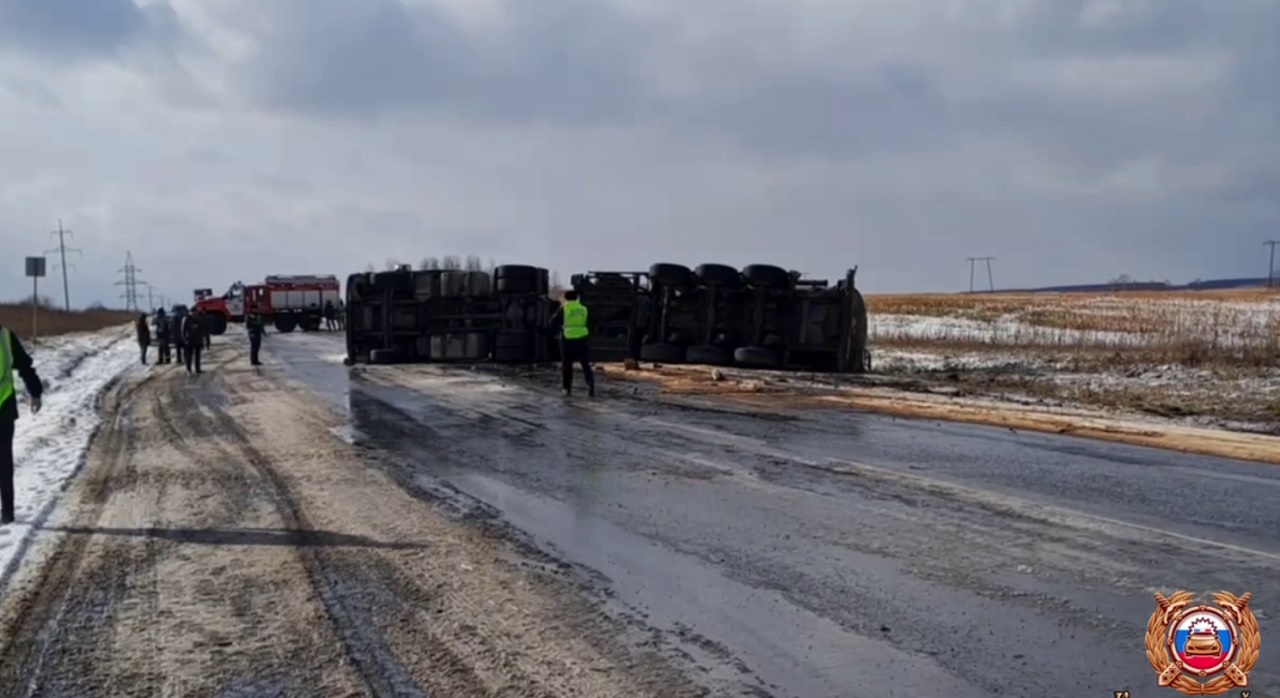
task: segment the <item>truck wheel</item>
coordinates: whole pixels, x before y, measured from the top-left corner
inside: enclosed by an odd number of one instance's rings
[[[732,357],[727,351],[718,347],[708,345],[692,346],[686,352],[686,359],[687,363],[717,366],[727,365],[732,363]]]
[[[640,350],[640,360],[655,363],[669,363],[673,364],[685,362],[685,352],[683,348],[677,345],[668,343],[655,343],[642,346]]]
[[[734,287],[741,285],[743,276],[739,270],[728,265],[708,263],[700,265],[694,270],[694,274],[703,285],[714,285]]]
[[[393,349],[375,349],[370,352],[370,363],[375,364],[384,365],[396,363],[398,356],[398,352]]]
[[[538,267],[526,265],[505,265],[494,268],[494,287],[497,293],[516,295],[529,294],[537,294],[541,289],[540,279],[544,270]]]
[[[791,274],[786,270],[777,266],[761,264],[753,264],[743,268],[742,275],[749,285],[761,288],[788,288],[791,284]]]
[[[655,283],[679,287],[686,287],[690,285],[693,279],[693,272],[686,266],[670,263],[659,263],[651,266],[649,270],[649,277]]]
[[[224,335],[228,327],[227,317],[216,313],[212,314],[211,321],[210,334],[217,336]]]
[[[738,364],[749,367],[758,368],[779,368],[781,361],[781,357],[777,352],[761,347],[740,347],[734,351],[733,360]]]
[[[276,318],[275,317],[273,324],[277,331],[281,333],[291,333],[297,326],[296,320],[290,316],[281,316]]]

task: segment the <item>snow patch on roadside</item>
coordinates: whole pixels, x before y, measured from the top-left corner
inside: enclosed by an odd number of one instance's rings
[[[29,348],[45,386],[43,408],[38,415],[32,415],[19,379],[20,416],[15,435],[15,485],[17,522],[0,528],[0,582],[7,582],[19,565],[33,535],[47,518],[83,462],[91,437],[101,420],[95,398],[116,378],[133,367],[139,367],[138,348],[133,341],[132,328],[114,328],[102,332],[80,334],[49,339]]]

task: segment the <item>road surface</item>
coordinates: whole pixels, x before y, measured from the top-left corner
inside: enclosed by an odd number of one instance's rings
[[[0,606],[8,630],[0,642],[0,690],[6,695],[126,695],[633,696],[924,697],[1163,694],[1144,658],[1143,635],[1156,591],[1252,591],[1263,632],[1262,658],[1252,677],[1253,696],[1280,696],[1280,652],[1267,636],[1280,600],[1279,474],[1274,468],[1059,437],[829,411],[769,412],[706,402],[663,402],[633,384],[606,386],[600,399],[563,400],[546,377],[420,366],[343,368],[341,342],[329,335],[269,336],[267,366],[254,373],[232,342],[214,350],[211,372],[195,381],[167,373],[123,386],[71,500],[43,578],[22,578]]]

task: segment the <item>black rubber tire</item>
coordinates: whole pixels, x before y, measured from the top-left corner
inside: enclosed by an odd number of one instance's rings
[[[707,263],[698,266],[694,271],[695,276],[703,285],[711,285],[735,287],[742,285],[742,275],[739,270],[730,266],[721,264]]]
[[[701,345],[688,348],[685,358],[687,363],[717,366],[728,365],[732,363],[732,355],[727,351],[718,347],[707,345]]]
[[[756,368],[776,368],[780,366],[781,358],[777,352],[760,347],[740,347],[734,351],[733,358],[735,363],[744,366]]]
[[[743,268],[742,275],[748,284],[760,288],[788,288],[792,282],[790,273],[783,268],[771,265],[759,264],[753,264]]]
[[[686,266],[670,263],[659,263],[651,266],[649,270],[649,276],[652,282],[659,284],[677,287],[687,287],[691,285],[693,280],[693,272]]]
[[[398,352],[393,349],[375,349],[370,352],[370,364],[384,365],[396,363],[398,359]]]
[[[533,362],[533,353],[530,347],[495,347],[493,353],[494,361],[498,363],[515,364],[527,364]]]
[[[285,315],[274,318],[273,325],[278,332],[287,334],[293,332],[297,327],[297,321],[291,316]]]
[[[228,322],[227,317],[219,313],[213,313],[210,318],[210,334],[216,336],[220,336],[225,334],[228,328]]]
[[[394,295],[412,294],[413,290],[413,280],[411,272],[399,271],[386,271],[374,273],[374,285],[380,289],[390,289]]]
[[[680,346],[668,343],[654,343],[641,346],[639,360],[649,362],[675,364],[685,362],[685,350]]]
[[[496,292],[506,294],[539,294],[541,268],[527,265],[504,265],[494,268],[494,288]]]

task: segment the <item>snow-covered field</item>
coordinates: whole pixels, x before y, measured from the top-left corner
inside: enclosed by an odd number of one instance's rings
[[[891,344],[940,344],[1011,348],[1114,349],[1186,346],[1192,344],[1227,350],[1275,349],[1280,341],[1280,295],[1261,294],[1214,299],[1183,296],[1047,294],[1025,295],[900,296],[872,299],[869,329],[873,341]]]
[[[1008,398],[1060,404],[1079,403],[1176,415],[1184,420],[1276,430],[1280,424],[1280,294],[1250,291],[1212,294],[975,294],[971,295],[872,297],[869,303],[873,369],[878,373],[911,375],[951,382],[970,394],[991,394]]]
[[[28,346],[45,386],[43,408],[39,414],[32,415],[19,379],[20,418],[17,424],[15,443],[15,482],[17,522],[0,528],[0,583],[10,577],[33,538],[82,464],[88,444],[100,420],[96,399],[106,387],[128,371],[141,369],[131,327],[123,327],[97,332],[50,338],[35,346]]]

